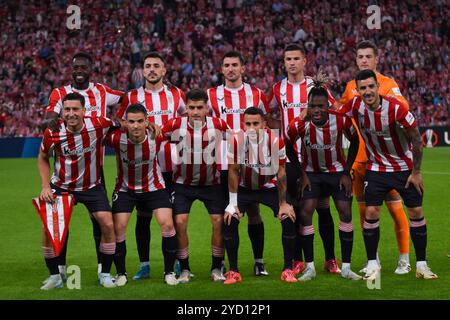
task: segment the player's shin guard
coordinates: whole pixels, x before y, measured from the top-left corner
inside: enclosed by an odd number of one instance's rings
[[[54,275],[59,274],[58,261],[58,257],[55,257],[55,255],[54,251],[52,247],[42,247],[42,249],[43,255],[45,259],[46,265],[51,275]]]
[[[248,234],[251,241],[253,251],[254,259],[256,260],[263,259],[264,243],[264,225],[262,221],[261,223],[257,224],[249,224],[248,227]]]
[[[231,220],[230,225],[224,225],[224,242],[228,257],[230,269],[232,271],[238,272],[238,258],[239,238],[239,234],[238,230],[239,220],[233,217]]]
[[[64,266],[66,265],[67,248],[68,244],[69,234],[69,228],[67,231],[67,235],[63,246],[59,256],[55,258],[57,259],[57,265]]]
[[[416,261],[426,261],[426,257],[427,235],[427,229],[426,222],[424,217],[418,219],[410,219],[410,232],[412,241],[415,249],[416,257]]]
[[[327,261],[331,259],[335,259],[334,246],[334,223],[331,214],[330,207],[326,208],[317,208],[316,210],[319,216],[318,221],[319,233],[323,243],[325,254],[325,260]]]
[[[114,262],[116,267],[117,273],[118,274],[125,274],[126,272],[126,262],[125,264],[126,258],[126,244],[125,235],[121,236],[117,236],[116,239],[116,250],[114,256]]]
[[[392,217],[394,221],[394,225],[397,243],[400,254],[409,254],[409,229],[407,216],[404,210],[403,205],[401,200],[397,201],[390,201],[386,202],[386,204]]]
[[[176,252],[176,257],[180,264],[181,271],[186,270],[190,270],[189,261],[189,251],[188,247],[184,248],[178,248]]]
[[[135,232],[137,248],[140,262],[149,262],[150,241],[151,237],[150,225],[152,217],[150,216],[143,216],[137,215],[136,222]]]
[[[224,253],[225,255],[224,249],[223,247],[219,247],[212,245],[211,249],[212,253],[212,263],[211,270],[216,269],[221,269],[222,267],[222,262],[224,259]]]
[[[377,251],[380,234],[379,223],[379,219],[372,219],[374,220],[365,219],[363,233],[365,246],[368,260],[376,260],[377,256]]]
[[[294,207],[294,210],[296,214],[297,218],[295,222],[296,237],[295,241],[294,256],[294,261],[303,261],[303,255],[302,240],[301,236],[299,232],[301,226],[300,225],[300,218],[299,220],[300,214],[300,208],[298,207]]]
[[[353,243],[354,232],[353,231],[353,226],[352,222],[348,222],[348,223],[341,221],[340,220],[339,229],[339,236],[341,245],[342,261],[344,263],[349,263],[351,262],[351,258]]]
[[[101,241],[101,229],[99,224],[95,218],[91,216],[91,220],[93,228],[93,235],[95,243],[96,252],[97,258],[97,263],[101,263],[100,243]]]
[[[176,257],[177,247],[177,240],[175,228],[166,232],[162,232],[162,249],[164,260],[164,264],[165,274],[172,272],[173,272]]]
[[[314,229],[313,225],[308,225],[310,226],[302,226],[300,232],[302,240],[302,245],[304,252],[305,258],[305,262],[309,263],[314,261],[314,251],[313,247],[314,237]]]
[[[285,218],[285,219],[281,221],[282,227],[282,240],[284,259],[284,265],[283,270],[288,269],[293,270],[293,260],[295,247],[296,237],[297,239],[295,225],[293,221],[289,218]]]
[[[110,273],[111,267],[116,249],[116,244],[115,242],[111,243],[103,243],[101,242],[99,247],[100,251],[101,260],[100,263],[102,264],[102,268],[101,273]]]

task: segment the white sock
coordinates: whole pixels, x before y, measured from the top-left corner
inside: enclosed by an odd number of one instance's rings
[[[423,268],[427,266],[427,262],[425,261],[417,261],[416,264],[416,269],[418,269]]]
[[[49,281],[50,280],[59,280],[61,278],[60,274],[56,274],[54,275],[50,275]]]
[[[369,268],[374,269],[379,267],[379,264],[377,260],[368,260],[367,268]]]
[[[342,271],[346,270],[350,270],[350,263],[342,263]]]
[[[254,262],[257,263],[264,263],[263,259],[254,259]]]
[[[306,269],[311,269],[315,270],[315,267],[314,262],[307,262],[306,265]]]
[[[409,265],[409,254],[400,254],[399,259],[400,260],[407,262]]]
[[[66,272],[66,266],[64,265],[59,265],[58,267],[60,274],[65,274]]]
[[[141,262],[140,264],[140,268],[141,267],[149,266],[149,261],[144,261],[146,262]]]

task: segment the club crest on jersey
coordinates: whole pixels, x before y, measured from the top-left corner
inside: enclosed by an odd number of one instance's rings
[[[383,116],[379,117],[381,118],[381,124],[384,126],[388,126],[389,124],[389,117],[387,116]]]

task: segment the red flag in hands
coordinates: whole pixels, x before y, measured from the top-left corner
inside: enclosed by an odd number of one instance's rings
[[[60,254],[67,236],[67,232],[75,200],[72,194],[64,193],[62,195],[54,196],[54,202],[50,203],[39,199],[39,197],[33,199],[32,202],[37,211],[40,216],[45,228],[46,233],[50,240],[56,256]]]

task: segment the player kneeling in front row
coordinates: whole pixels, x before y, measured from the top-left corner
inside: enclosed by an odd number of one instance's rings
[[[284,143],[281,137],[276,136],[273,131],[267,130],[263,112],[259,108],[251,107],[244,111],[244,124],[245,132],[238,133],[231,139],[228,153],[229,163],[229,172],[228,181],[230,202],[225,210],[224,223],[224,240],[230,265],[230,271],[226,273],[226,279],[224,284],[233,284],[242,280],[237,264],[239,241],[238,227],[242,212],[246,211],[248,207],[256,203],[260,203],[270,207],[277,218],[281,219],[282,229],[282,238],[284,257],[284,266],[281,279],[287,282],[297,282],[292,269],[296,235],[295,230],[295,214],[293,209],[286,199],[286,175],[285,168],[286,156]]]
[[[62,119],[55,130],[46,129],[43,139],[38,159],[38,166],[42,184],[42,190],[39,199],[49,202],[53,202],[53,195],[68,193],[73,195],[76,203],[83,203],[99,223],[101,230],[100,254],[102,269],[98,279],[103,287],[111,288],[116,286],[110,274],[116,242],[110,205],[104,188],[101,182],[100,166],[103,161],[103,154],[102,145],[108,132],[118,128],[113,122],[106,118],[84,117],[86,110],[84,97],[78,93],[70,93],[63,98]],[[48,244],[47,234],[43,233],[43,251],[46,263],[51,275],[40,289],[47,290],[63,287],[63,280],[58,267],[58,259],[53,250]],[[54,174],[49,182],[50,166],[50,153],[53,148],[55,152]]]
[[[108,135],[107,144],[115,149],[118,173],[116,187],[112,197],[112,209],[116,239],[116,252],[114,257],[117,273],[115,281],[118,286],[124,286],[128,281],[125,267],[126,247],[126,229],[131,213],[136,205],[145,208],[145,212],[153,213],[160,225],[162,237],[162,248],[164,259],[164,281],[170,285],[176,285],[178,282],[173,272],[177,243],[176,233],[173,222],[170,196],[165,187],[165,183],[157,159],[162,137],[153,138],[150,132],[147,128],[148,124],[147,113],[145,107],[139,104],[134,104],[127,107],[125,121],[125,130],[116,131]]]
[[[351,189],[351,180],[349,172],[357,153],[359,143],[356,131],[349,119],[329,111],[328,96],[327,90],[323,86],[321,80],[317,79],[308,96],[308,113],[309,119],[302,120],[301,117],[297,117],[289,124],[287,145],[289,159],[300,167],[292,145],[300,138],[302,142],[302,154],[303,160],[301,193],[302,197],[300,234],[302,238],[306,264],[306,270],[299,280],[304,281],[312,280],[316,275],[313,256],[314,228],[312,224],[312,217],[320,198],[332,196],[340,217],[339,234],[341,244],[342,260],[341,277],[353,280],[358,280],[362,278],[350,269],[350,262],[353,243],[353,231],[351,205],[352,198]],[[342,136],[343,132],[351,142],[347,164],[345,160],[342,148]]]

